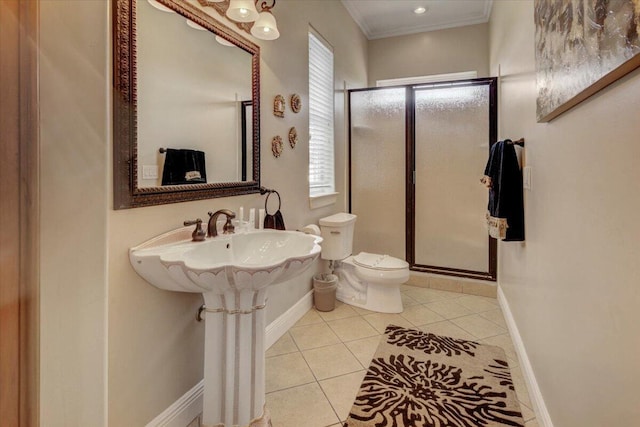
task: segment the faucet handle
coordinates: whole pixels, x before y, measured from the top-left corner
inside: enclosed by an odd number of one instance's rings
[[[196,227],[192,234],[192,241],[204,241],[206,236],[206,234],[202,228],[202,219],[198,218],[195,220],[185,220],[184,223],[185,226],[196,225]]]
[[[227,219],[223,227],[223,234],[234,234],[235,230],[235,228],[233,224],[232,223],[232,216],[227,216]]]

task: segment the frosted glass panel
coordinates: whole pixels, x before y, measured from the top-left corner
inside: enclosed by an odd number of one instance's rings
[[[462,269],[483,272],[488,271],[488,240],[485,222],[487,199],[487,190],[479,181],[483,173],[488,153],[489,127],[489,86],[471,86],[467,87],[449,87],[416,91],[415,101],[416,109],[416,164],[415,263],[424,265]]]
[[[358,216],[355,226],[353,253],[363,251],[390,255],[404,260],[405,256],[405,89],[382,89],[379,90],[351,92],[351,181],[352,213]]]

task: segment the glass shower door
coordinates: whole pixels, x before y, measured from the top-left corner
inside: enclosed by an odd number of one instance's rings
[[[407,89],[403,88],[350,90],[350,211],[357,216],[354,234],[354,254],[364,251],[372,253],[386,254],[405,260],[405,205],[406,158],[405,153],[406,127],[406,97]]]
[[[362,251],[389,255],[408,260],[411,270],[496,281],[497,243],[489,238],[486,227],[487,190],[480,182],[489,152],[489,146],[497,137],[496,78],[484,78],[464,81],[398,87],[349,90],[350,144],[349,158],[350,211],[358,216],[355,228],[353,254]]]
[[[414,188],[413,253],[409,256],[413,269],[455,275],[495,280],[495,254],[495,243],[488,238],[485,222],[487,199],[487,190],[479,181],[483,173],[488,154],[490,141],[495,139],[495,118],[490,107],[494,99],[495,80],[489,79],[484,83],[479,82],[438,86],[414,87],[414,137],[415,165]]]

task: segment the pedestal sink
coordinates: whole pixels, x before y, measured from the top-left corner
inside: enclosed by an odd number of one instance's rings
[[[130,249],[130,261],[137,273],[154,286],[171,291],[202,293],[205,301],[205,346],[203,426],[271,426],[270,417],[265,405],[264,343],[265,337],[265,313],[267,286],[292,278],[306,270],[320,254],[320,237],[293,231],[257,230],[209,238],[202,242],[191,241],[191,229],[182,228],[164,234]]]

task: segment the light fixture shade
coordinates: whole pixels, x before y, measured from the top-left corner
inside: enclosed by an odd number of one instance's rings
[[[235,45],[232,43],[223,38],[218,35],[216,35],[215,38],[216,42],[224,46],[230,47],[234,47]]]
[[[269,11],[260,12],[258,20],[254,24],[251,29],[251,34],[255,37],[259,39],[266,40],[273,40],[277,39],[280,35],[277,27],[276,20],[272,13]]]
[[[259,15],[255,7],[255,4],[253,0],[231,0],[228,8],[226,14],[227,17],[237,22],[253,22],[257,20]]]
[[[188,19],[187,18],[186,23],[191,28],[202,31],[206,31],[208,30],[204,27]]]
[[[175,13],[173,10],[154,0],[147,0],[149,4],[158,10],[169,13]]]

